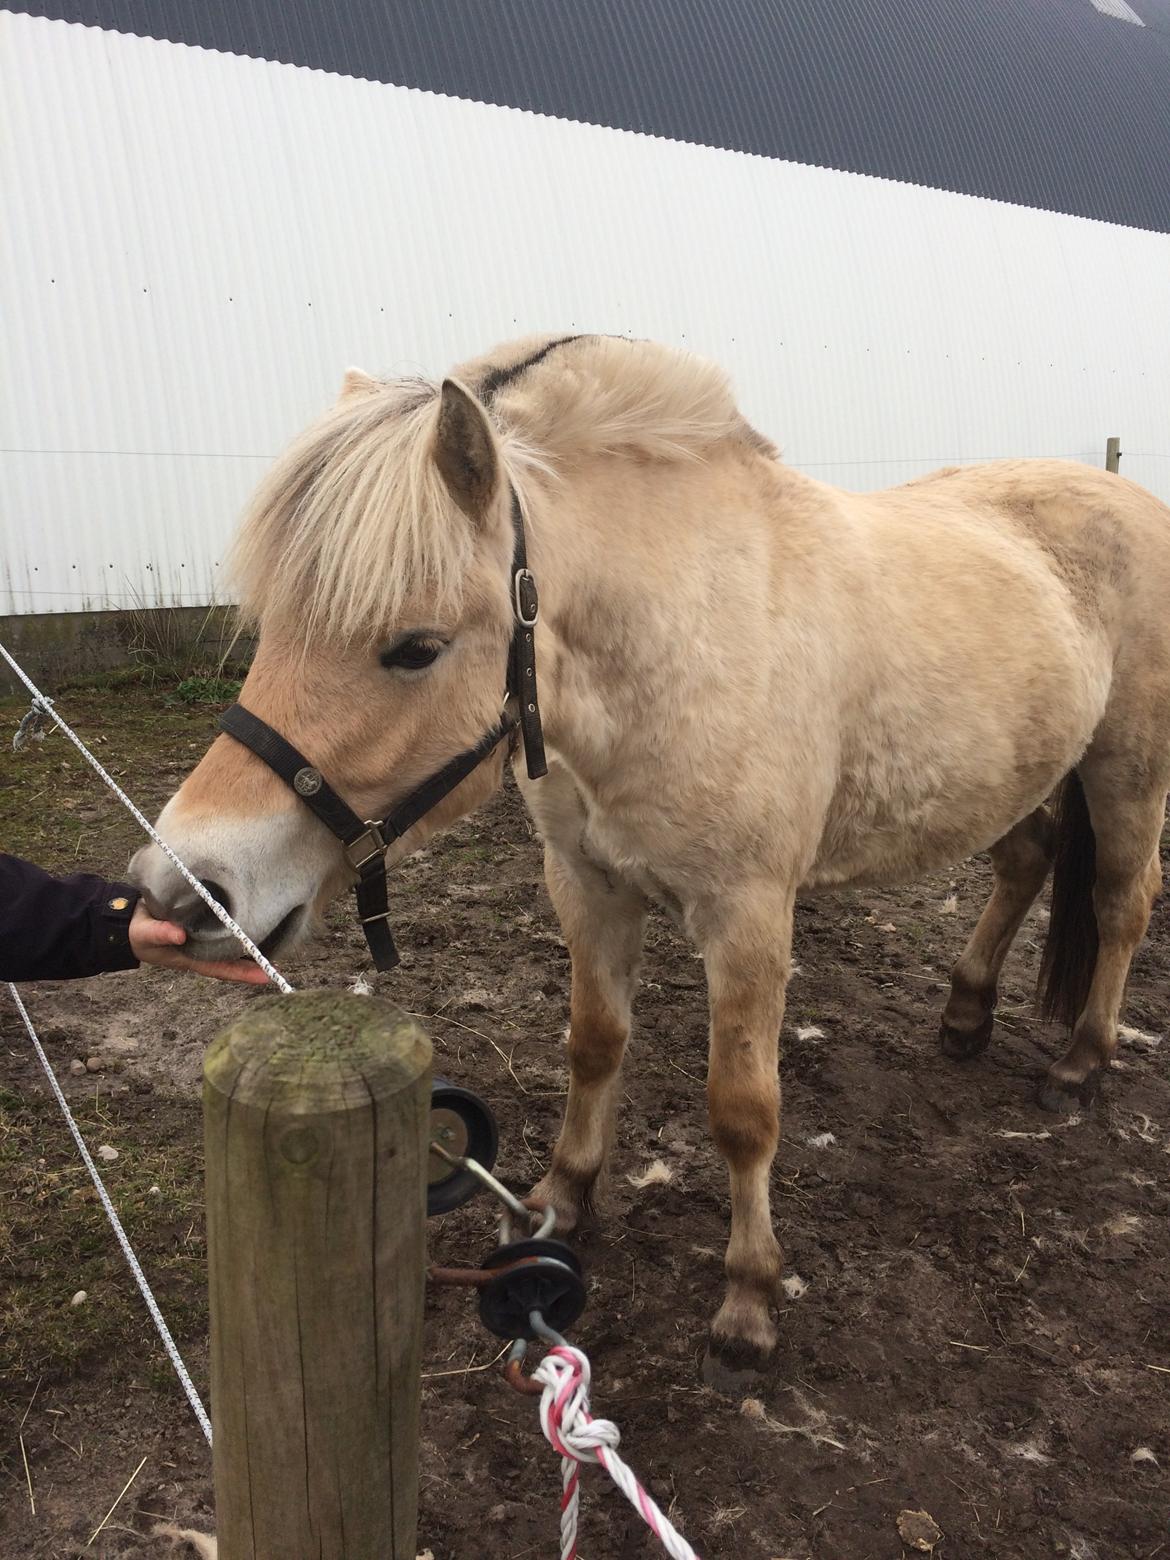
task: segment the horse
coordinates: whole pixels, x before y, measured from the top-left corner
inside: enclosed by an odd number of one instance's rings
[[[275,461],[245,515],[232,558],[243,610],[258,627],[258,646],[239,699],[260,723],[311,757],[290,788],[236,736],[220,734],[160,815],[161,834],[270,955],[304,937],[359,864],[303,799],[328,773],[353,817],[374,820],[466,750],[481,754],[388,849],[390,864],[496,791],[509,758],[543,843],[545,881],[572,959],[567,1102],[550,1166],[531,1194],[567,1234],[587,1211],[608,1153],[649,904],[665,905],[703,958],[709,997],[708,1117],[729,1174],[731,1211],[722,1302],[710,1326],[709,1357],[738,1367],[764,1365],[776,1348],[781,1253],[772,1227],[768,1179],[779,1136],[778,1055],[797,892],[901,883],[989,851],[994,890],[954,968],[940,1024],[944,1051],[965,1060],[987,1047],[1004,957],[1051,870],[1055,882],[1042,969],[1044,1013],[1071,1026],[1069,1047],[1041,1080],[1041,1104],[1072,1111],[1087,1103],[1114,1054],[1128,969],[1161,885],[1159,850],[1170,767],[1170,509],[1129,480],[1069,461],[1002,461],[945,470],[875,494],[837,490],[791,468],[740,413],[725,373],[701,358],[652,343],[591,335],[521,339],[462,365],[440,383],[346,373],[340,398]],[[524,770],[525,731],[493,739],[518,621],[535,637],[547,772]],[[187,925],[191,953],[214,960],[236,949],[154,845],[131,864],[152,911]],[[540,612],[517,616],[516,523],[526,532]]]

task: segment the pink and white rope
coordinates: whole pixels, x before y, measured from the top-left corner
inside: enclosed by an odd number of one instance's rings
[[[650,1528],[672,1560],[700,1560],[695,1551],[676,1530],[616,1451],[621,1432],[611,1420],[593,1418],[589,1411],[590,1362],[584,1352],[568,1344],[553,1347],[532,1374],[544,1387],[539,1409],[542,1432],[562,1458],[561,1560],[576,1560],[579,1507],[579,1466],[583,1463],[599,1463]]]

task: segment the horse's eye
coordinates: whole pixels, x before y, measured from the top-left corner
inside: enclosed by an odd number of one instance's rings
[[[380,655],[380,664],[386,669],[422,670],[429,666],[438,658],[445,646],[443,641],[432,637],[409,636],[384,650]]]

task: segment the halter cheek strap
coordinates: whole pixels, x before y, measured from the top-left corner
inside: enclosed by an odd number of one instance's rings
[[[535,580],[527,565],[523,519],[517,495],[512,491],[512,512],[515,540],[511,577],[511,591],[514,625],[505,684],[505,710],[499,722],[473,746],[455,757],[428,778],[380,820],[362,820],[326,781],[321,771],[267,723],[237,703],[224,712],[219,721],[220,728],[255,754],[280,778],[343,844],[347,860],[359,876],[355,888],[357,910],[375,967],[384,972],[400,962],[389,926],[388,889],[384,859],[386,848],[435,807],[517,729],[523,737],[528,775],[535,780],[548,773],[537,693],[534,633],[539,607]]]

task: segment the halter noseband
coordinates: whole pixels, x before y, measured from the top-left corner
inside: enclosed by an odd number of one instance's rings
[[[523,517],[517,493],[512,489],[511,510],[515,538],[510,587],[514,623],[505,682],[504,711],[498,723],[473,746],[456,756],[422,783],[381,820],[362,820],[341,798],[314,765],[263,720],[236,703],[220,716],[219,726],[268,765],[343,844],[348,862],[358,874],[355,892],[358,913],[376,970],[387,971],[400,962],[389,927],[388,888],[384,858],[387,847],[430,811],[482,763],[504,739],[518,730],[524,742],[528,776],[536,780],[548,773],[537,693],[534,631],[539,612],[536,582],[527,564]]]

